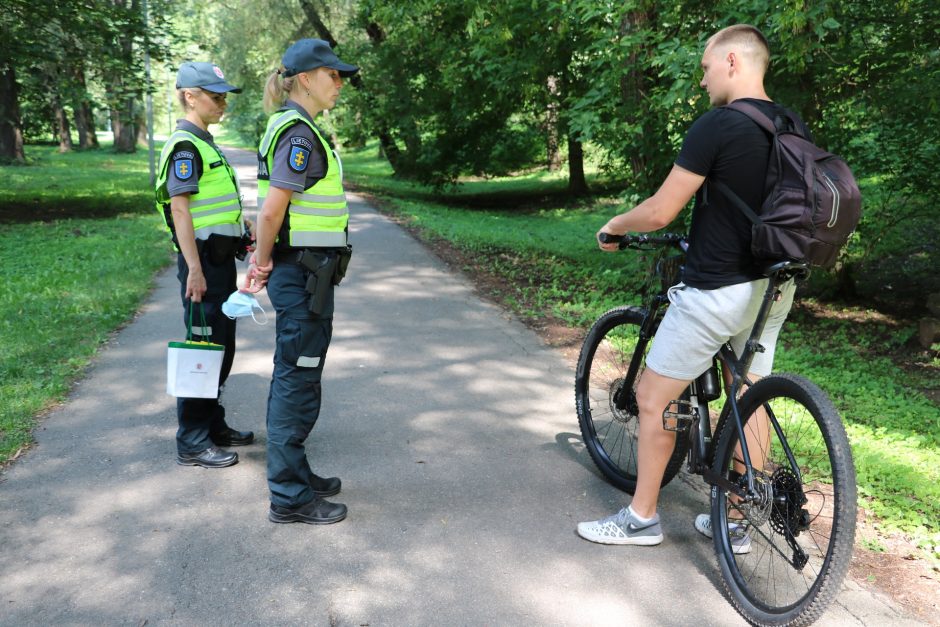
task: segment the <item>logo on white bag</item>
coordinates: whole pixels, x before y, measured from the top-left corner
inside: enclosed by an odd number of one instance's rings
[[[203,364],[199,363],[196,364],[196,369],[198,370],[202,370],[203,366]]]

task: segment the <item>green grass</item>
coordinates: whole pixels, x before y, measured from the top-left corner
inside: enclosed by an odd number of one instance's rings
[[[359,188],[378,194],[386,207],[428,239],[443,239],[469,254],[482,269],[497,276],[506,287],[495,295],[523,319],[535,321],[549,314],[586,331],[593,320],[610,307],[637,302],[646,275],[645,262],[637,253],[605,254],[597,250],[593,235],[610,217],[624,208],[614,196],[576,202],[559,196],[539,209],[524,205],[524,210],[471,208],[485,203],[475,196],[468,207],[455,206],[454,197],[480,195],[491,189],[494,198],[521,197],[541,180],[537,174],[521,179],[511,178],[470,182],[444,200],[432,190],[393,179],[389,167],[370,149],[344,154],[346,176]],[[830,394],[845,420],[857,468],[861,504],[879,516],[884,531],[902,531],[935,557],[940,555],[940,408],[923,394],[922,388],[936,387],[937,368],[918,380],[884,355],[898,350],[911,335],[911,328],[890,329],[863,310],[832,311],[832,307],[810,302],[799,305],[783,330],[777,353],[776,370],[801,373],[813,380]],[[558,175],[544,175],[550,182]]]
[[[58,154],[54,146],[30,146],[26,148],[27,166],[0,166],[4,183],[0,188],[0,222],[55,218],[112,216],[125,211],[145,211],[152,208],[153,194],[149,184],[149,171],[146,148],[131,156],[115,154],[106,147],[101,150]]]
[[[116,155],[106,150],[59,155],[50,147],[26,146],[32,165],[0,167],[0,177],[9,182],[0,192],[0,243],[6,253],[0,259],[0,272],[4,278],[4,288],[0,293],[0,311],[4,311],[0,334],[0,464],[30,443],[36,415],[63,399],[107,336],[131,317],[150,288],[155,271],[168,263],[170,246],[161,221],[152,205],[146,151],[131,155]]]

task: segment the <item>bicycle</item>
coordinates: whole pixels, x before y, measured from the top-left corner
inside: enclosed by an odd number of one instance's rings
[[[788,280],[803,280],[810,274],[807,265],[783,261],[767,268],[768,285],[753,329],[740,358],[727,342],[713,360],[712,366],[663,411],[663,427],[678,434],[662,483],[663,487],[675,477],[685,460],[689,473],[701,475],[710,488],[710,519],[714,545],[725,591],[735,609],[753,625],[809,624],[819,617],[838,593],[849,566],[854,543],[856,512],[855,472],[846,433],[839,414],[825,393],[807,378],[792,374],[772,374],[753,383],[746,376],[755,353],[764,349],[758,341],[781,286]],[[668,305],[668,289],[676,284],[688,245],[683,235],[607,237],[623,248],[655,252],[645,307],[620,306],[603,314],[591,327],[579,355],[575,384],[577,412],[584,443],[604,478],[631,495],[636,487],[636,451],[639,419],[635,388],[645,363],[646,352]],[[722,397],[719,363],[724,365],[732,380],[713,431],[708,404]],[[746,552],[741,535],[748,536]]]

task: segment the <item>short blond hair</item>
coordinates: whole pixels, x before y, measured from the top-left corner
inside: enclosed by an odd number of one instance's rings
[[[743,53],[751,59],[765,74],[770,64],[770,48],[767,40],[761,31],[752,25],[744,24],[737,24],[725,28],[712,35],[706,43],[706,49],[711,46],[720,46],[732,44],[740,47]]]

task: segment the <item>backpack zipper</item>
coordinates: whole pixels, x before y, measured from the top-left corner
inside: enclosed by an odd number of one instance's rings
[[[838,216],[838,212],[840,197],[839,191],[827,174],[823,171],[822,176],[824,182],[833,194],[833,201],[831,211],[831,217],[827,225],[828,229],[835,226]]]

